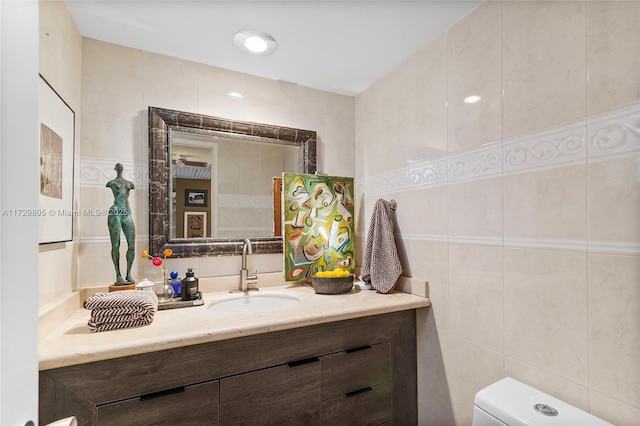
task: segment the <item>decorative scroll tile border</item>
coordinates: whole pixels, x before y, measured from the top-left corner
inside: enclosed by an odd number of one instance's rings
[[[395,169],[386,172],[368,177],[364,179],[356,179],[356,196],[358,197],[363,194],[370,196],[378,194],[392,193],[407,190],[409,180],[406,167]]]
[[[640,102],[542,131],[490,143],[480,147],[447,156],[416,161],[378,174],[356,179],[356,191],[359,199],[378,196],[385,197],[397,192],[484,179],[492,177],[534,172],[573,165],[585,165],[589,162],[635,157],[640,154]],[[407,240],[413,240],[484,245],[501,245],[508,247],[553,249],[612,254],[640,254],[640,242],[594,241],[544,238],[486,238],[482,236],[465,236],[408,234],[403,233],[395,236]],[[358,233],[362,238],[366,238],[366,232]]]
[[[447,156],[438,158],[413,162],[409,164],[408,169],[409,185],[411,189],[419,189],[427,187],[433,187],[443,185],[447,183],[447,179],[449,167]]]
[[[450,156],[448,163],[448,183],[457,183],[469,181],[474,181],[482,179],[501,176],[503,171],[502,158],[502,145],[500,141],[497,141]]]
[[[478,180],[495,176],[525,173],[574,165],[586,164],[587,158],[591,161],[632,156],[640,151],[640,102],[566,124],[538,132],[489,143],[480,147],[437,158],[420,160],[376,174],[357,179],[356,189],[358,194],[374,195],[460,182]]]
[[[514,137],[448,156],[416,161],[381,173],[355,179],[357,198],[370,197],[455,183],[473,181],[497,176],[531,172],[586,163],[587,159],[591,162],[636,156],[640,153],[640,102],[625,106],[561,126],[532,134]],[[518,238],[487,238],[480,236],[460,236],[409,234],[404,233],[396,237],[411,240],[483,245],[502,245],[506,247],[539,248],[585,251],[597,253],[640,254],[640,243],[627,242]],[[80,186],[103,186],[114,177],[114,165],[119,162],[124,165],[124,177],[140,188],[148,184],[148,166],[140,162],[88,157],[80,157]],[[228,207],[249,207],[272,208],[272,197],[265,197],[252,205],[246,200],[222,201]],[[84,243],[109,243],[108,237],[79,237]],[[366,238],[366,232],[356,234],[362,238]]]
[[[586,138],[586,120],[580,120],[565,125],[528,135],[520,136],[504,140],[503,144],[504,160],[504,174],[518,174],[533,171],[544,170],[575,165],[586,164],[587,153]]]
[[[640,103],[639,103],[615,109],[589,118],[588,122],[589,144],[589,161],[599,161],[620,158],[625,158],[636,155],[640,150]]]
[[[147,165],[140,162],[112,159],[88,157],[81,157],[79,169],[80,186],[104,187],[108,181],[115,178],[116,174],[114,170],[115,164],[120,163],[124,166],[123,177],[128,180],[132,181],[137,188],[142,188],[148,185],[148,169]]]

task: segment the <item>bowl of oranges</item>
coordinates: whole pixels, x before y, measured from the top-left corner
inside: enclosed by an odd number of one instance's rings
[[[312,277],[312,285],[316,294],[341,294],[350,292],[352,289],[354,281],[354,275],[345,269],[339,268],[334,268],[336,269],[325,271],[317,271]]]

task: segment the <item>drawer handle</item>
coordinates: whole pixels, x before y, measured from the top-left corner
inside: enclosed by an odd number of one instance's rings
[[[295,361],[289,362],[286,364],[290,367],[294,367],[319,361],[319,357],[313,357],[309,358]]]
[[[150,393],[140,396],[140,400],[142,401],[156,398],[178,393],[186,391],[185,390],[185,386],[180,386],[182,387],[178,387],[170,389]]]
[[[373,347],[370,345],[366,345],[364,346],[358,347],[344,350],[346,353],[350,353],[365,350],[370,349]]]
[[[348,392],[345,394],[348,398],[349,397],[357,395],[368,392],[373,390],[373,388],[369,387],[367,387],[359,390]]]

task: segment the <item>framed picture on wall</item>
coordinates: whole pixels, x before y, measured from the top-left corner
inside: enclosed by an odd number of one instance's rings
[[[73,237],[73,187],[75,123],[75,113],[46,80],[40,75],[39,99],[40,131],[40,144],[39,148],[40,174],[39,208],[37,212],[39,219],[39,243],[42,244],[71,241]]]
[[[208,190],[204,189],[186,189],[185,192],[185,203],[184,203],[186,207],[207,207],[208,203]]]
[[[207,216],[206,212],[184,211],[184,238],[205,238],[207,234],[206,230],[207,226]]]

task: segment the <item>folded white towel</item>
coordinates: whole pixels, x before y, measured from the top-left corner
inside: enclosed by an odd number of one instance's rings
[[[137,290],[123,290],[110,293],[99,293],[86,299],[83,304],[84,308],[91,310],[91,316],[88,323],[89,329],[93,332],[97,332],[130,327],[146,325],[151,323],[158,308],[158,301],[157,297],[153,292]]]
[[[393,211],[390,204],[386,200],[380,199],[375,203],[369,227],[363,260],[361,275],[363,281],[370,281],[373,288],[382,293],[388,293],[394,288],[403,271],[398,255],[393,232]]]

